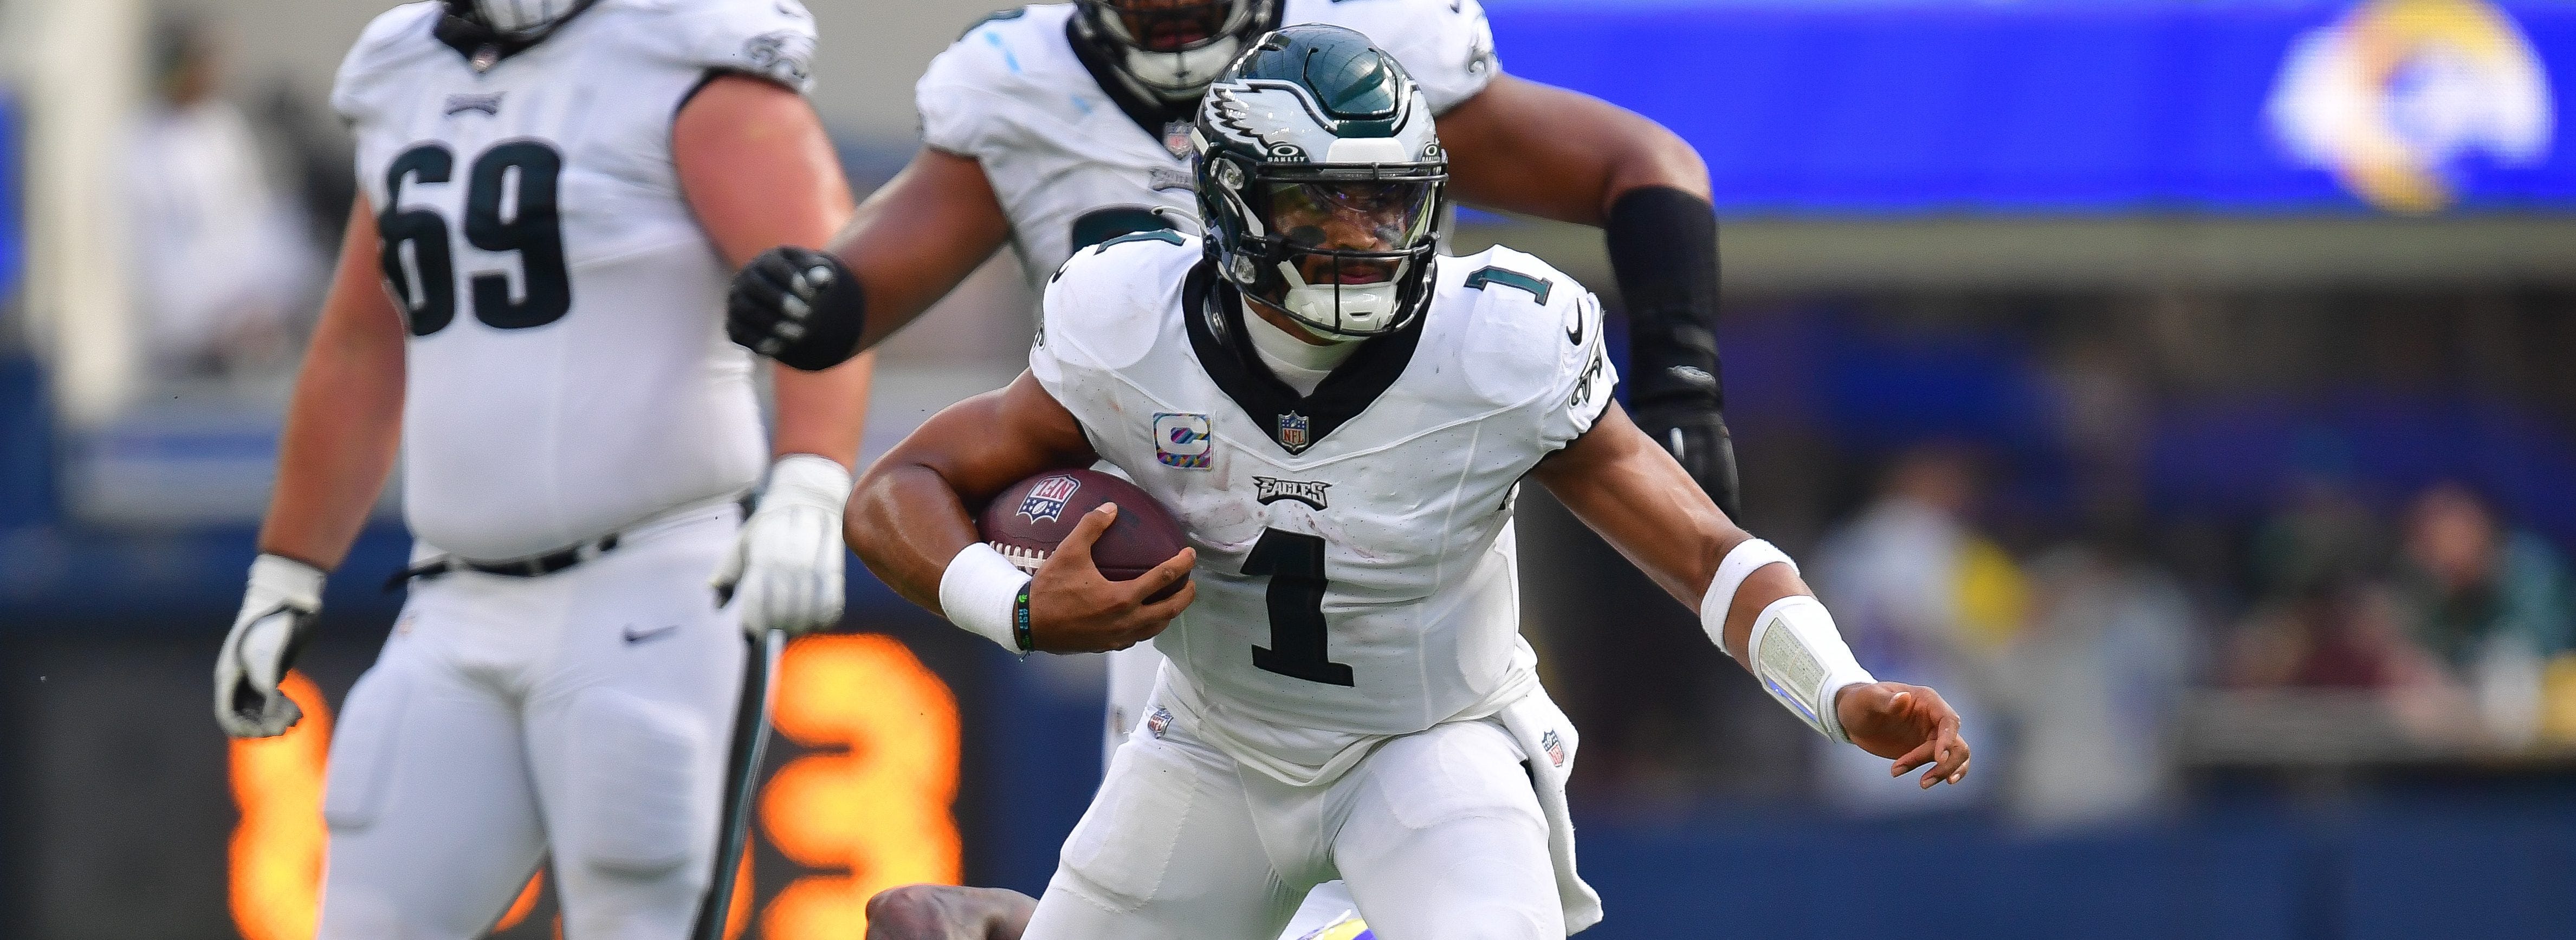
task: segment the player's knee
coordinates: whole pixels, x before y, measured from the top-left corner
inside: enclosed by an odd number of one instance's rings
[[[570,753],[568,812],[559,835],[560,844],[589,867],[611,875],[648,878],[693,874],[704,877],[708,866],[683,864],[710,851],[720,781],[707,731],[682,708],[615,690],[595,689],[582,693],[571,707],[570,719],[576,729]]]

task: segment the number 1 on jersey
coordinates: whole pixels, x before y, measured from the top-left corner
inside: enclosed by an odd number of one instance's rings
[[[1256,668],[1307,681],[1347,687],[1356,686],[1350,666],[1329,661],[1327,626],[1321,607],[1328,585],[1325,570],[1325,540],[1313,535],[1266,529],[1244,562],[1243,574],[1251,576],[1268,575],[1271,580],[1266,595],[1271,632],[1271,646],[1252,648]]]

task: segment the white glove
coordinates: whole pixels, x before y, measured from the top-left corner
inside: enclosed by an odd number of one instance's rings
[[[756,637],[774,629],[792,636],[838,623],[843,610],[845,565],[842,519],[853,484],[851,473],[836,461],[810,454],[792,454],[776,461],[758,505],[711,582],[719,597],[739,606],[743,630]]]
[[[245,599],[215,664],[215,716],[224,733],[237,739],[279,736],[300,720],[301,709],[278,688],[309,632],[319,612],[325,573],[306,564],[275,555],[262,554],[251,566]]]

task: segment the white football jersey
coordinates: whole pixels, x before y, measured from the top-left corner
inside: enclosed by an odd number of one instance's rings
[[[989,17],[934,60],[916,87],[926,145],[979,161],[1012,225],[1014,247],[1034,287],[1074,252],[1120,234],[1156,228],[1198,229],[1186,128],[1195,108],[1172,113],[1107,89],[1070,41],[1074,4],[1031,5]],[[1489,24],[1477,0],[1282,0],[1282,24],[1321,23],[1362,31],[1396,58],[1423,90],[1435,113],[1445,112],[1482,91],[1498,71]],[[1156,209],[1179,214],[1177,221],[1157,217]]]
[[[1505,248],[1438,260],[1433,301],[1414,326],[1362,348],[1303,399],[1218,333],[1239,327],[1201,313],[1216,280],[1196,238],[1160,231],[1117,238],[1075,256],[1049,284],[1030,371],[1080,422],[1098,452],[1179,517],[1198,551],[1196,601],[1155,643],[1172,664],[1164,675],[1211,739],[1245,762],[1291,783],[1308,783],[1348,767],[1375,737],[1405,734],[1497,709],[1529,691],[1534,660],[1521,640],[1511,545],[1501,543],[1516,486],[1538,461],[1586,432],[1610,402],[1616,374],[1605,351],[1599,302],[1579,284],[1534,257]]]
[[[477,72],[467,55],[435,35],[443,5],[413,2],[377,17],[345,59],[332,102],[355,129],[357,177],[380,222],[383,275],[409,326],[403,440],[406,518],[423,544],[471,558],[500,559],[559,549],[679,506],[722,499],[755,486],[766,457],[748,355],[725,338],[722,300],[730,271],[684,202],[670,145],[675,110],[714,71],[750,72],[803,90],[816,32],[798,0],[602,0],[543,42]]]

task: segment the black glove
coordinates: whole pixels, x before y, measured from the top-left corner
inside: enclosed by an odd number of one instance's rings
[[[1738,497],[1738,472],[1730,436],[1721,413],[1703,402],[1669,401],[1641,404],[1634,416],[1637,426],[1671,454],[1729,518],[1741,524]]]
[[[736,343],[801,371],[822,371],[857,356],[865,322],[864,294],[858,281],[835,255],[794,246],[782,246],[763,253],[732,278],[727,304],[727,334]]]

